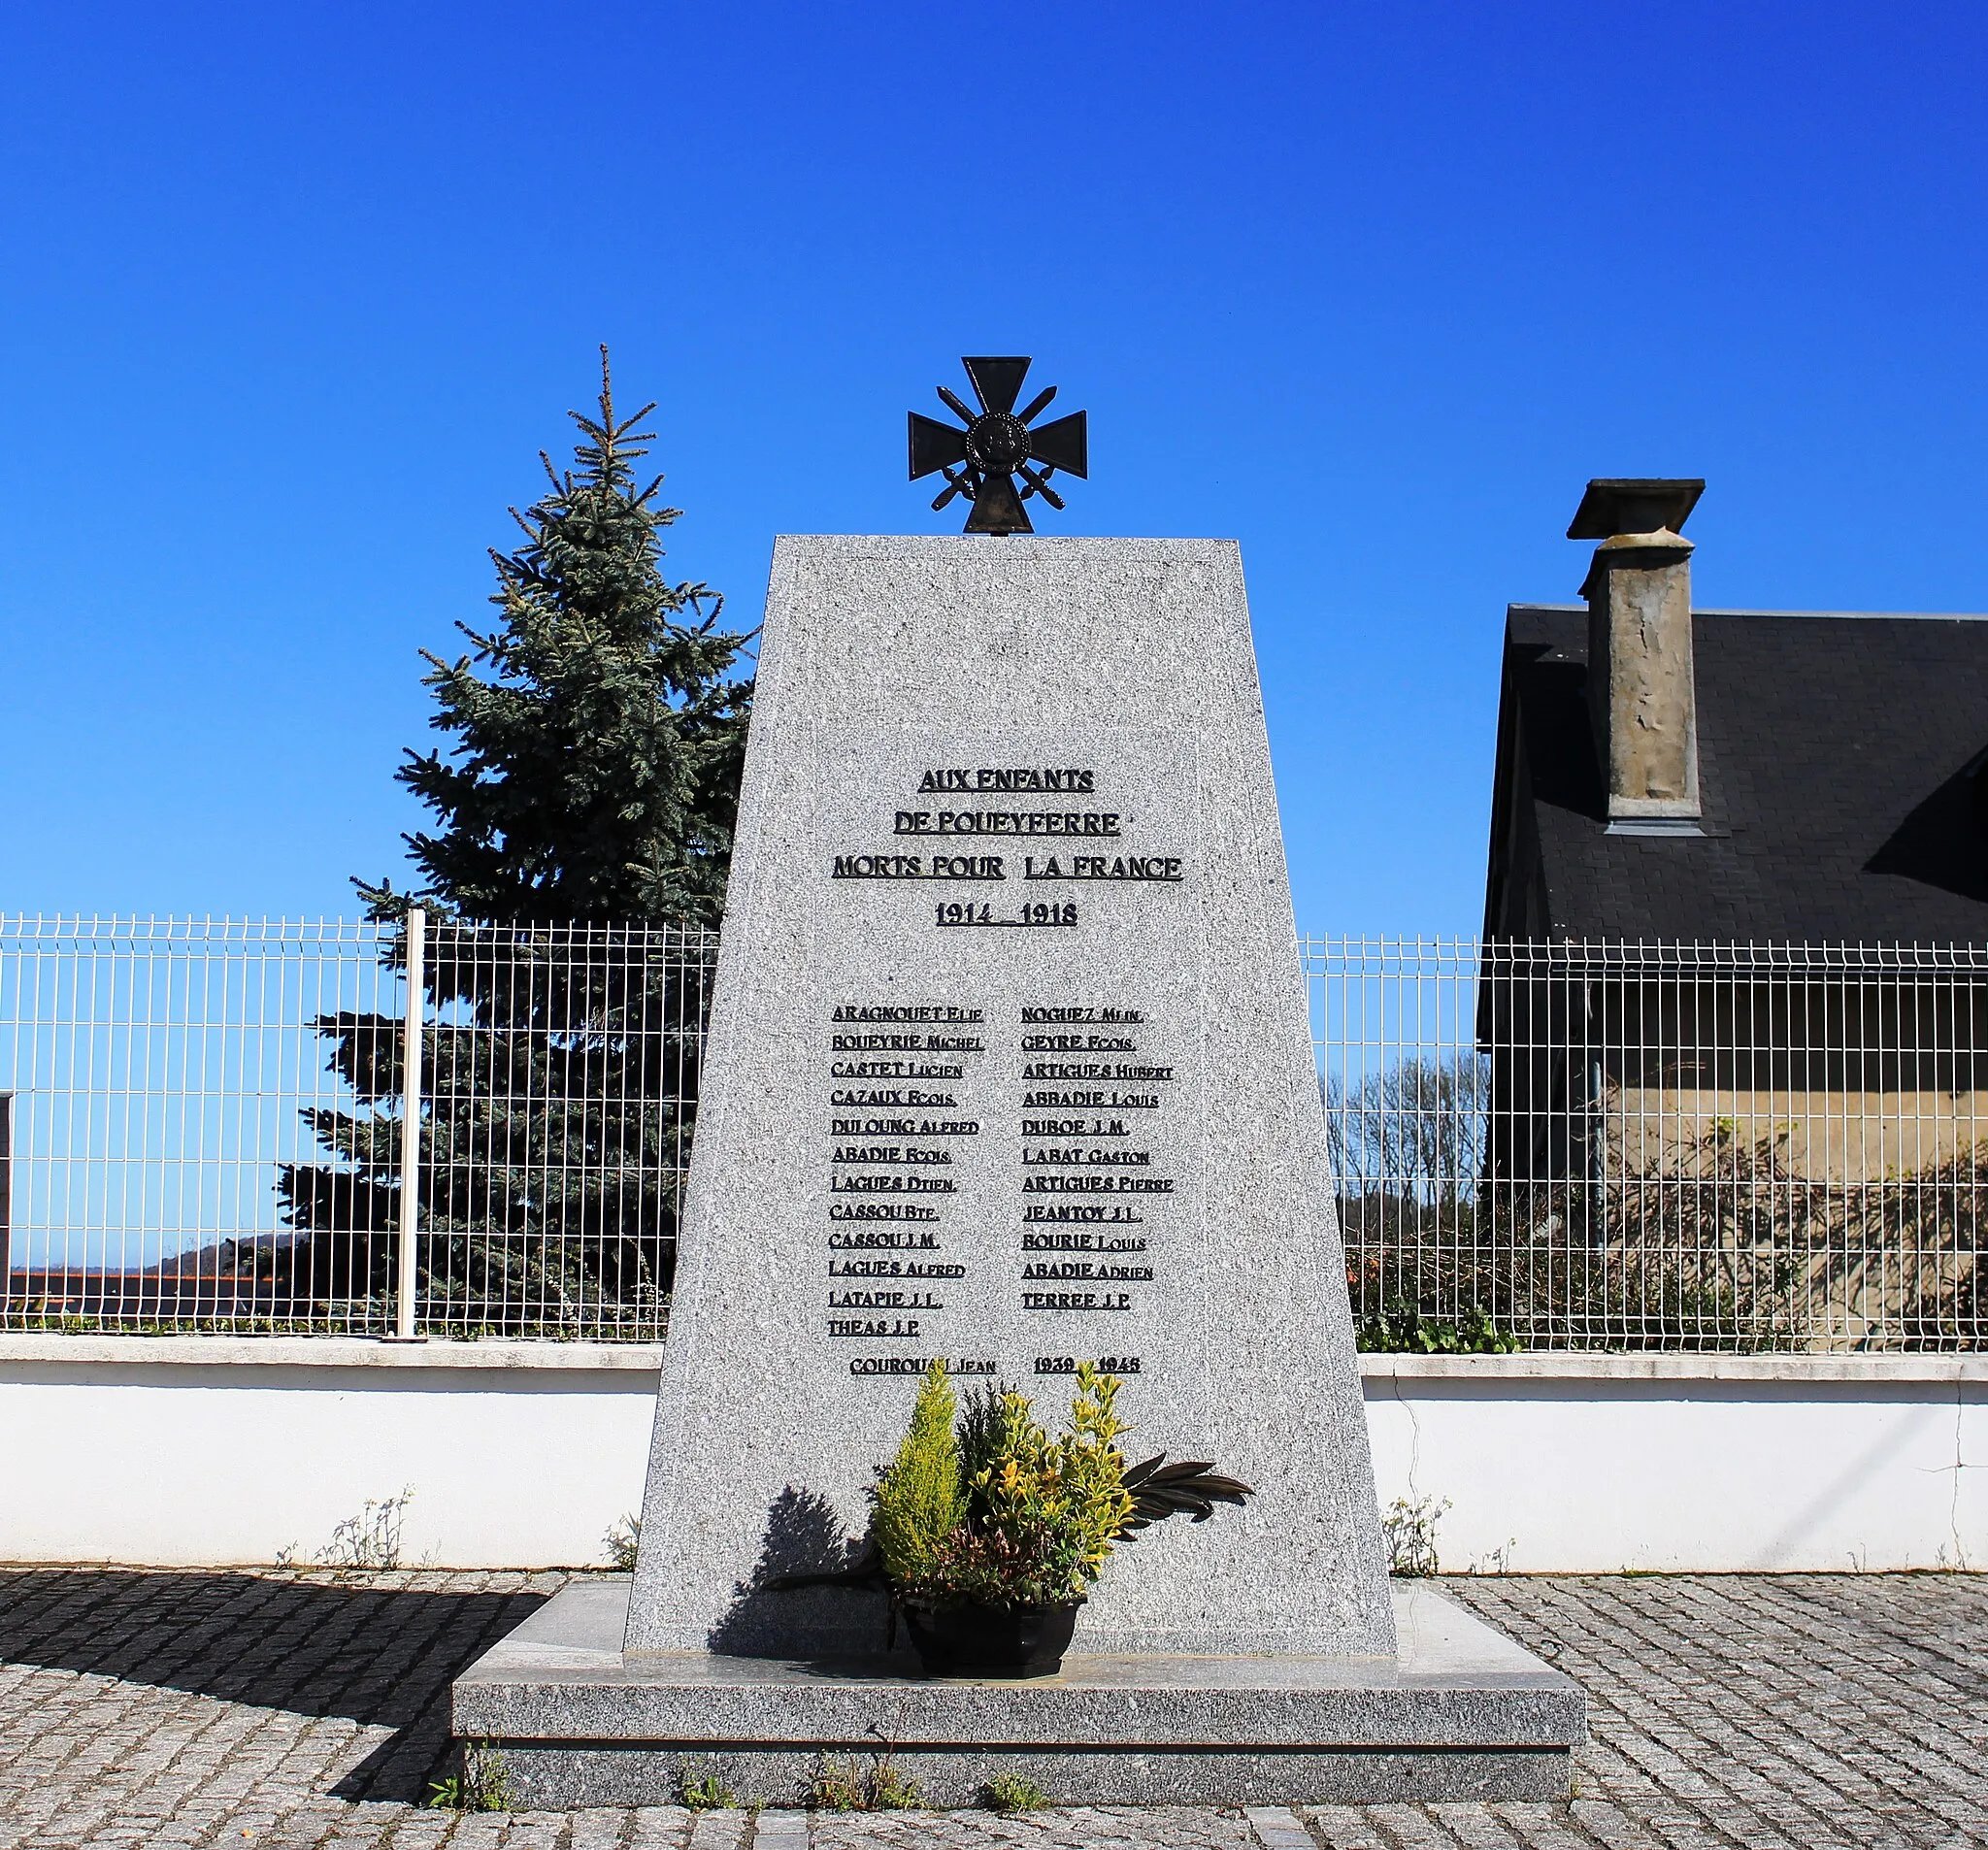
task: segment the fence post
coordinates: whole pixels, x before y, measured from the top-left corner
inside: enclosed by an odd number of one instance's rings
[[[0,1089],[0,1298],[6,1295],[9,1283],[11,1229],[12,1106],[14,1094]]]
[[[412,906],[406,915],[406,1000],[404,1016],[403,1068],[404,1074],[396,1326],[393,1341],[423,1341],[416,1330],[417,1247],[420,1181],[420,1146],[424,993],[425,909]]]

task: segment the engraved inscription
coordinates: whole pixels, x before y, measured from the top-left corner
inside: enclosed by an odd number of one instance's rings
[[[927,987],[897,996],[887,974],[876,989],[830,998],[823,1026],[826,1235],[821,1313],[832,1340],[852,1345],[848,1377],[886,1384],[916,1375],[940,1356],[954,1373],[990,1378],[1074,1372],[1087,1348],[1116,1374],[1141,1373],[1143,1319],[1171,1276],[1184,1183],[1174,1150],[1192,1118],[1174,1105],[1197,1030],[1178,981],[1155,980],[1122,956],[1123,933],[1187,887],[1196,846],[1186,836],[1177,752],[1160,744],[1138,780],[1093,765],[966,764],[926,766],[870,797],[858,776],[847,782],[823,871],[841,896],[838,917],[879,935],[920,930],[947,942],[903,967],[927,970]],[[915,881],[954,883],[954,892],[907,903],[892,892]],[[1068,954],[1106,921],[1108,949]],[[1015,942],[1038,930],[1050,935],[1039,950]]]

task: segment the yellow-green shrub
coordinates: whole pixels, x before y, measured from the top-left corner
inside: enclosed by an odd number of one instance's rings
[[[897,1585],[922,1584],[933,1576],[942,1547],[965,1517],[967,1503],[953,1426],[958,1405],[943,1361],[934,1361],[921,1384],[907,1433],[892,1463],[881,1473],[872,1493],[874,1507],[873,1533],[886,1574]]]
[[[938,1603],[964,1600],[998,1605],[1049,1605],[1079,1599],[1097,1576],[1132,1514],[1133,1499],[1124,1487],[1125,1462],[1114,1441],[1127,1429],[1115,1410],[1118,1380],[1085,1364],[1078,1371],[1068,1432],[1053,1439],[1034,1418],[1031,1400],[1019,1393],[980,1394],[967,1409],[965,1451],[953,1428],[958,1406],[942,1363],[934,1365],[922,1386],[905,1439],[875,1489],[877,1544],[887,1575],[902,1595]]]

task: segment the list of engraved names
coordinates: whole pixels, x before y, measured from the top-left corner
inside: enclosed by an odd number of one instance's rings
[[[1086,1359],[1133,1375],[1149,1367],[1140,1336],[1182,1201],[1177,1162],[1179,1046],[1192,1043],[1184,1009],[1160,1008],[1114,948],[1150,916],[1137,895],[1177,894],[1187,879],[1189,854],[1178,840],[1152,840],[1125,782],[1095,765],[923,768],[894,804],[886,792],[874,814],[889,844],[833,842],[824,872],[832,882],[885,882],[905,899],[878,912],[878,928],[931,935],[935,954],[906,958],[911,994],[844,993],[827,999],[825,1040],[829,1141],[825,1332],[858,1380],[914,1375],[939,1357],[958,1375],[1070,1374]],[[937,954],[968,934],[980,948],[965,956]],[[922,910],[906,887],[928,881]],[[1043,957],[1017,946],[1043,934]]]

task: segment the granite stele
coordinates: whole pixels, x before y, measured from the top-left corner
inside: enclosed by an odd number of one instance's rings
[[[502,1750],[513,1792],[533,1804],[666,1801],[689,1768],[770,1804],[799,1802],[821,1757],[890,1750],[936,1802],[964,1802],[997,1770],[1023,1770],[1058,1800],[1220,1801],[1564,1796],[1583,1710],[1575,1687],[1424,1587],[1399,1612],[1385,1571],[1320,1107],[1238,547],[1227,542],[968,537],[784,537],[778,545],[635,1577],[569,1588],[454,1686],[455,1731]],[[886,1656],[883,1596],[844,1587],[767,1592],[769,1577],[838,1567],[866,1525],[865,1486],[898,1442],[921,1371],[939,1357],[960,1377],[1018,1383],[1054,1416],[1085,1358],[1120,1374],[1131,1454],[1209,1459],[1256,1487],[1246,1507],[1160,1525],[1115,1554],[1086,1606],[1063,1673],[1042,1680],[924,1679],[903,1646]]]

